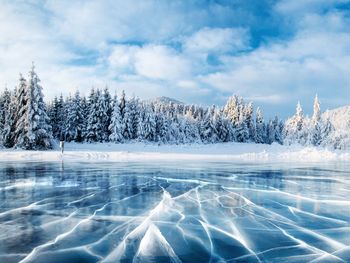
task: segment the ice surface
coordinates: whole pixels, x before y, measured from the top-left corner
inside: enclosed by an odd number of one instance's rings
[[[299,165],[211,163],[186,163],[180,162],[164,163],[102,163],[44,163],[29,162],[21,164],[0,163],[0,262],[236,262],[350,262],[350,166],[344,163],[312,166],[308,165]]]

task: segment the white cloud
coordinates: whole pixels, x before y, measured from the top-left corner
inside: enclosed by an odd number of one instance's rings
[[[140,49],[141,48],[137,46],[125,45],[117,45],[112,48],[112,49],[111,53],[108,58],[108,61],[110,66],[113,71],[118,71],[116,72],[121,73],[132,72],[134,69],[135,59],[135,55]]]
[[[193,80],[181,80],[179,81],[175,84],[179,87],[191,90],[199,90],[200,88],[198,84],[199,83]]]
[[[172,81],[178,79],[185,78],[191,75],[191,66],[189,61],[181,54],[180,54],[170,47],[163,45],[146,45],[141,47],[130,45],[115,45],[113,48],[111,53],[108,58],[110,67],[110,71],[116,75],[121,74],[134,74],[151,79]]]
[[[226,56],[222,58],[225,64],[226,70],[206,75],[201,77],[201,81],[224,92],[228,92],[237,93],[247,97],[264,98],[271,98],[270,103],[279,103],[282,105],[287,101],[306,100],[313,97],[316,92],[321,96],[330,98],[341,94],[345,95],[344,102],[348,96],[347,90],[350,85],[350,77],[347,70],[350,66],[350,56],[348,48],[350,45],[350,34],[346,33],[338,34],[326,32],[321,33],[307,34],[302,32],[293,39],[282,43],[266,45],[252,52],[238,56]],[[279,93],[279,97],[274,96]],[[327,98],[324,102],[328,103]]]
[[[173,80],[181,78],[187,78],[190,74],[190,65],[188,61],[183,57],[175,52],[175,50],[165,46],[153,45],[149,45],[137,51],[135,55],[135,70],[137,74],[150,78],[160,79],[167,80]]]
[[[42,22],[43,16],[39,11],[33,10],[28,13],[24,13],[20,12],[21,8],[31,6],[30,2],[14,5],[8,2],[1,4],[0,12],[0,72],[0,84],[2,87],[6,84],[11,89],[17,84],[18,76],[20,72],[26,76],[33,61],[37,64],[42,71],[44,75],[54,75],[61,64],[68,60],[77,58],[77,56],[64,48],[51,33],[49,28]]]
[[[159,42],[173,39],[175,37],[191,33],[207,25],[208,21],[223,21],[232,17],[232,13],[231,9],[220,8],[218,4],[209,4],[205,8],[201,8],[199,3],[188,1],[159,1],[155,0],[141,1],[109,0],[101,0],[97,1],[85,0],[75,0],[77,1],[63,0],[58,1],[52,0],[45,1],[45,8],[52,13],[52,23],[56,31],[56,33],[75,42],[88,47],[99,47],[107,42],[114,41],[118,42],[133,41]]]
[[[184,48],[187,53],[219,53],[234,52],[243,50],[247,48],[249,44],[249,35],[246,29],[240,28],[203,28],[184,40]]]

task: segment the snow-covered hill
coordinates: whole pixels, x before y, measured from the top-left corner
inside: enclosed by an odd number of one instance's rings
[[[350,105],[346,106],[330,110],[327,110],[327,111],[323,113],[322,117],[325,121],[328,118],[336,130],[340,130],[349,129],[350,127]]]
[[[167,104],[171,103],[176,104],[183,105],[184,103],[173,98],[162,96],[161,97],[157,97],[149,100],[147,101],[150,102],[157,104]]]

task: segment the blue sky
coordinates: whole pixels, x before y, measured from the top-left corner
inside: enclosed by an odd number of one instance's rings
[[[0,87],[14,87],[17,83],[19,71],[25,73],[30,69],[31,61],[35,61],[47,99],[62,92],[66,95],[78,89],[86,95],[92,86],[104,88],[107,84],[113,92],[124,90],[130,95],[134,94],[142,98],[169,96],[186,102],[206,105],[215,104],[223,105],[229,95],[237,94],[263,107],[266,116],[277,114],[283,117],[293,114],[296,102],[300,100],[307,114],[311,114],[313,97],[317,93],[324,109],[350,104],[350,0],[213,0],[209,1],[189,0],[146,0],[142,1],[108,0],[90,1],[86,0],[32,1],[0,0]]]

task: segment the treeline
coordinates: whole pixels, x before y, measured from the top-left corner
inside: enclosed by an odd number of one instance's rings
[[[279,121],[277,117],[265,124],[260,108],[257,109],[256,119],[252,103],[245,104],[242,98],[235,96],[231,97],[225,106],[221,108],[216,106],[206,107],[169,102],[151,101],[145,102],[134,97],[127,99],[123,91],[119,97],[111,95],[107,87],[103,90],[92,89],[88,98],[80,95],[79,90],[72,96],[55,98],[48,106],[48,114],[51,120],[53,137],[58,139],[63,133],[66,141],[83,142],[113,142],[122,143],[128,141],[146,141],[162,143],[210,143],[236,141],[242,142],[270,143],[275,142],[282,143],[283,122]]]
[[[345,149],[348,145],[343,138],[337,137],[337,132],[333,125],[328,117],[322,117],[320,105],[317,95],[316,95],[314,100],[313,113],[312,117],[305,117],[300,103],[298,102],[295,115],[288,119],[285,123],[284,132],[283,134],[284,138],[283,142],[288,145],[297,143],[303,145],[310,145],[327,147],[328,146],[335,149]]]
[[[124,91],[118,96],[112,96],[107,88],[102,90],[93,88],[87,98],[77,91],[73,96],[63,97],[55,97],[47,106],[44,102],[40,81],[33,66],[27,79],[20,75],[18,87],[11,91],[6,89],[0,96],[0,137],[2,145],[9,148],[13,147],[27,149],[49,149],[53,147],[53,140],[63,138],[67,141],[80,142],[109,142],[122,143],[132,141],[146,141],[165,144],[170,143],[180,144],[187,143],[249,142],[270,144],[275,142],[281,144],[301,143],[302,144],[325,145],[330,135],[334,129],[329,120],[325,121],[321,118],[320,105],[316,96],[314,104],[314,113],[312,118],[305,118],[299,103],[295,115],[284,123],[276,117],[265,122],[261,108],[254,109],[252,102],[245,103],[242,97],[232,96],[222,108],[217,106],[203,107],[172,102],[154,101],[142,101],[135,97],[127,98]]]

